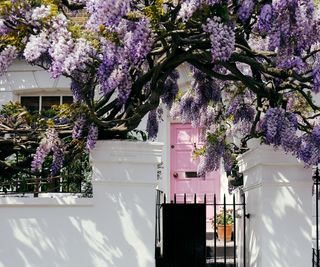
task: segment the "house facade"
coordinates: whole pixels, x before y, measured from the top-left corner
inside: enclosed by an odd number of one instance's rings
[[[7,241],[1,249],[4,254],[0,261],[0,266],[10,267],[23,266],[41,267],[45,259],[49,266],[102,266],[120,267],[125,266],[154,267],[153,249],[154,235],[154,190],[156,186],[173,199],[175,194],[179,202],[185,193],[192,195],[217,194],[220,199],[227,190],[227,180],[223,171],[216,172],[204,177],[197,177],[196,171],[198,160],[192,156],[194,149],[202,146],[201,131],[178,121],[172,121],[166,110],[159,126],[158,141],[163,142],[162,153],[159,145],[144,150],[141,157],[136,157],[141,147],[113,144],[109,153],[104,149],[97,150],[97,166],[94,172],[95,197],[91,199],[28,199],[0,198],[0,206],[3,210],[1,222],[2,235]],[[238,266],[263,267],[292,267],[308,266],[311,261],[312,221],[316,218],[312,216],[311,171],[307,169],[293,157],[258,144],[240,158],[240,169],[244,174],[244,191],[247,201],[246,212],[240,216],[250,215],[244,228],[247,235],[243,248],[248,248]],[[71,97],[69,80],[63,77],[53,81],[44,70],[17,61],[0,80],[0,105],[10,101],[18,101],[27,105],[35,110],[45,109],[52,104],[59,104],[70,101]],[[180,88],[188,88],[190,81],[187,72],[181,71]],[[162,156],[162,178],[155,183],[156,166],[160,161],[160,152]],[[127,149],[130,153],[125,162],[116,162],[114,155],[121,159]],[[146,123],[145,119],[138,128],[144,131]],[[12,257],[5,257],[9,252]]]
[[[169,115],[169,110],[164,110],[163,121],[160,122],[157,141],[164,143],[163,156],[163,161],[160,167],[161,169],[162,179],[159,180],[159,189],[163,191],[172,201],[176,193],[177,201],[181,201],[186,193],[188,198],[193,199],[193,195],[197,194],[199,199],[203,198],[205,193],[211,199],[215,193],[218,201],[225,192],[228,197],[228,183],[224,171],[218,171],[208,174],[204,177],[197,177],[197,166],[200,160],[193,157],[193,151],[203,146],[203,139],[201,130],[193,128],[190,124],[184,124],[176,120],[172,120]],[[32,111],[40,111],[48,108],[53,105],[68,103],[72,102],[72,95],[70,89],[70,80],[62,76],[57,79],[51,79],[50,74],[41,68],[28,64],[22,61],[16,61],[0,79],[0,106],[10,101],[19,102],[27,107]],[[191,81],[189,73],[186,68],[179,68],[180,77],[178,81],[179,87],[183,89],[191,86]],[[146,130],[146,119],[140,123],[139,129]]]

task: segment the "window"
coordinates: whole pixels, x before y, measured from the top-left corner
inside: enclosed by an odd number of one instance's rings
[[[21,96],[20,98],[20,102],[22,106],[24,106],[32,113],[44,111],[49,109],[54,105],[66,104],[70,104],[74,101],[72,96]]]

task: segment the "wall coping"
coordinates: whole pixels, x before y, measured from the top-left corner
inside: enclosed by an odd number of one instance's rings
[[[267,188],[278,187],[276,188],[283,187],[292,187],[297,186],[302,187],[306,187],[310,188],[310,187],[312,184],[311,178],[310,181],[305,180],[295,181],[265,181],[265,180],[250,184],[242,187],[243,192],[245,192],[261,188],[263,187],[264,188],[269,187]]]
[[[90,154],[90,158],[92,162],[99,163],[105,163],[109,162],[116,163],[132,163],[141,164],[148,163],[152,164],[161,162],[162,151],[163,147],[163,143],[157,142],[130,141],[127,140],[98,140],[96,146],[96,147]]]
[[[247,143],[250,150],[239,156],[238,157],[239,171],[242,172],[247,171],[257,166],[295,166],[304,167],[304,163],[292,155],[283,151],[281,148],[276,149],[272,146],[262,144],[257,140],[251,140]]]
[[[7,207],[11,207],[16,206],[16,207],[45,206],[68,207],[89,207],[94,205],[94,199],[92,198],[81,198],[73,196],[69,196],[61,197],[57,196],[49,197],[10,197],[2,196],[4,197],[0,197],[0,208]]]

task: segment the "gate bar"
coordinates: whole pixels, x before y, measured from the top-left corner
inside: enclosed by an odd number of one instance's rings
[[[224,193],[223,205],[224,221],[224,264],[226,265],[227,260],[226,253],[227,255],[226,240],[226,196]]]
[[[317,241],[316,246],[317,253],[316,251],[317,261],[317,267],[319,267],[319,229],[318,222],[319,224],[318,213],[318,208],[319,190],[319,170],[317,166],[315,175],[316,189],[316,243]]]
[[[157,236],[158,232],[158,205],[160,205],[160,200],[158,196],[159,196],[159,192],[157,189],[156,193],[157,191],[156,197],[155,214],[155,252],[154,250],[155,255],[155,259],[157,259],[157,250],[158,234]]]
[[[215,267],[217,267],[217,255],[216,257],[217,251],[217,246],[216,242],[217,236],[217,226],[216,222],[217,218],[216,207],[217,206],[216,203],[216,194],[214,194],[214,257]]]
[[[236,248],[236,212],[235,207],[236,209],[235,202],[235,194],[233,194],[233,215],[234,225],[233,234],[234,250],[234,266],[236,266],[236,255],[237,257]]]
[[[245,194],[243,191],[243,217],[244,215],[243,224],[243,259],[244,265],[242,266],[246,267],[246,233],[245,235],[246,227],[246,217],[247,219],[246,210],[246,203]]]

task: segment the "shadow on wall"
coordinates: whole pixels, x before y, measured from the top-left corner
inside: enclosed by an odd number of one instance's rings
[[[155,212],[142,208],[144,201],[150,201],[149,196],[133,193],[127,192],[118,193],[106,192],[103,197],[89,200],[94,202],[92,206],[17,206],[1,208],[0,229],[1,242],[0,249],[0,267],[74,267],[101,267],[108,266],[112,267],[133,266],[146,267],[153,266],[153,222],[147,218]]]
[[[275,267],[279,266],[283,267],[304,266],[310,265],[311,261],[311,231],[312,223],[311,216],[312,202],[311,187],[306,183],[301,186],[293,185],[279,186],[270,188],[262,193],[260,188],[256,188],[254,198],[251,191],[251,197],[247,198],[248,206],[259,208],[256,203],[258,197],[262,202],[261,209],[265,209],[261,212],[252,208],[248,211],[251,215],[250,219],[247,224],[247,240],[248,244],[247,251],[250,262],[246,265],[252,267],[262,266]],[[305,260],[307,255],[310,259],[307,263]],[[283,176],[279,172],[278,177]],[[257,214],[263,214],[260,218]],[[306,191],[310,189],[309,195]],[[263,260],[263,265],[260,264]]]

